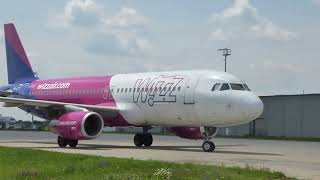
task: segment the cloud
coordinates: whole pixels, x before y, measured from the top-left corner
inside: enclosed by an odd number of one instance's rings
[[[135,28],[139,27],[143,27],[149,22],[148,18],[147,18],[136,10],[131,8],[123,7],[117,14],[112,17],[104,19],[103,22],[104,22],[106,26],[114,28],[130,28],[134,27]]]
[[[263,63],[263,65],[265,68],[277,70],[278,72],[282,72],[286,71],[284,72],[298,73],[302,73],[304,72],[302,68],[300,68],[297,64],[284,62],[276,62],[272,60],[264,60]]]
[[[70,0],[65,5],[63,13],[54,16],[55,21],[53,21],[55,26],[50,27],[55,27],[75,30],[75,28],[82,28],[76,30],[84,31],[89,34],[89,38],[83,46],[86,51],[90,53],[94,53],[100,55],[137,56],[144,55],[148,53],[152,43],[146,38],[146,30],[150,20],[136,9],[127,7],[123,7],[117,12],[114,15],[106,16],[102,13],[104,7],[92,0]],[[48,21],[52,24],[52,19]]]
[[[228,8],[219,14],[212,14],[212,20],[215,21],[224,20],[235,17],[239,17],[246,13],[246,12],[251,13],[254,15],[256,14],[256,9],[250,5],[249,0],[234,0],[233,6],[229,8]]]
[[[233,5],[220,13],[213,13],[210,18],[211,22],[217,27],[212,31],[211,35],[222,36],[222,38],[215,38],[215,40],[225,40],[236,37],[234,36],[227,36],[227,34],[237,35],[239,37],[244,36],[250,36],[254,35],[254,37],[272,40],[281,41],[287,41],[295,39],[298,35],[296,33],[276,25],[269,19],[260,15],[258,11],[255,7],[250,4],[250,0],[234,0]]]
[[[231,32],[227,32],[219,28],[217,29],[212,31],[210,35],[210,39],[215,40],[220,40],[225,41],[231,38],[232,37],[232,33]]]
[[[146,34],[145,32],[149,23],[149,19],[135,9],[130,8],[126,7],[122,7],[120,11],[113,16],[108,17],[104,17],[102,21],[99,33],[95,33],[92,38],[90,43],[88,44],[87,49],[90,52],[101,52],[98,54],[106,54],[110,53],[114,55],[126,55],[135,56],[144,55],[150,51],[151,45],[150,41],[146,37],[145,39]],[[102,44],[107,41],[109,41],[105,44]]]
[[[41,57],[40,53],[33,51],[28,51],[27,49],[26,53],[29,59],[31,59]]]
[[[290,31],[286,29],[280,28],[275,25],[270,21],[266,19],[264,20],[262,20],[257,24],[253,26],[252,26],[250,30],[255,33],[258,37],[266,38],[276,40],[284,41],[288,41],[296,38],[297,37],[296,33]]]
[[[316,5],[320,5],[320,0],[312,0],[312,3]]]
[[[58,14],[51,18],[49,22],[50,25],[58,27],[68,27],[73,25],[86,26],[93,25],[99,22],[99,6],[92,0],[71,0],[66,3],[64,10],[62,14]]]
[[[121,32],[116,32],[112,33],[98,33],[93,35],[90,39],[85,48],[88,52],[91,52],[97,54],[104,55],[106,54],[120,56],[118,55],[136,56],[140,56],[144,54],[149,49],[150,45],[149,41],[146,39],[140,38],[133,34],[129,35],[131,34],[126,32],[119,33]]]

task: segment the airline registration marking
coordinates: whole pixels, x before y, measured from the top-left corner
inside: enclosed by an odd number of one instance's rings
[[[177,101],[176,96],[176,91],[177,87],[181,82],[184,78],[183,77],[175,76],[167,76],[161,75],[161,76],[151,79],[152,78],[137,79],[134,86],[133,97],[133,102],[136,103],[140,102],[142,103],[146,103],[150,106],[154,106],[154,103],[161,102],[175,102]]]

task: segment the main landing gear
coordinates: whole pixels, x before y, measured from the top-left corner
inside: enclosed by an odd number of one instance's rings
[[[205,132],[204,133],[205,139],[202,145],[202,148],[204,152],[213,152],[215,149],[215,145],[211,140],[217,133],[218,129],[215,127],[204,127]]]
[[[139,133],[135,134],[134,138],[134,142],[135,146],[138,146],[139,147],[143,145],[146,146],[151,146],[153,142],[153,139],[152,134],[147,132],[150,128],[146,127],[143,127],[143,133]]]
[[[72,140],[74,139],[67,139],[63,137],[59,136],[58,135],[57,142],[60,148],[61,147],[66,147],[68,145],[73,148],[74,146],[75,148],[78,144],[78,140],[76,139]]]

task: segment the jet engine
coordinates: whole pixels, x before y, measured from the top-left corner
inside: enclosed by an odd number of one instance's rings
[[[92,139],[98,137],[102,132],[104,126],[104,122],[102,117],[98,114],[94,112],[86,111],[80,111],[78,112],[72,112],[66,113],[59,117],[57,121],[52,121],[50,124],[51,130],[58,135],[67,139]]]
[[[215,136],[217,134],[218,130],[218,128],[214,127],[172,127],[174,128],[169,128],[169,131],[174,133],[176,136],[187,139],[205,139],[205,138],[210,136],[211,138]]]

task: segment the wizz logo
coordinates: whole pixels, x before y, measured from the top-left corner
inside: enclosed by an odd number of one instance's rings
[[[173,76],[163,76],[163,75],[156,78],[150,79],[152,78],[139,79],[138,78],[134,85],[133,94],[133,102],[138,104],[139,100],[142,103],[149,103],[147,104],[153,107],[154,103],[161,102],[176,102],[176,94],[178,87],[180,83],[184,78],[183,77]]]

